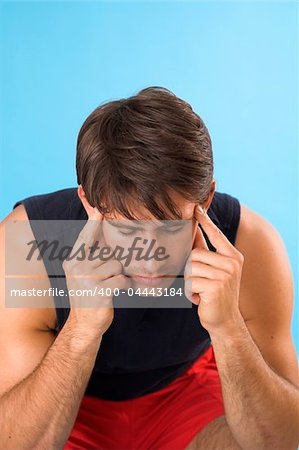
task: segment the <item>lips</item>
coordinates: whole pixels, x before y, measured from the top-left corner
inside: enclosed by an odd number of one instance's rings
[[[174,278],[169,275],[151,276],[150,277],[148,276],[135,275],[131,278],[136,278],[141,282],[144,284],[151,285],[158,285],[163,282],[166,278]]]
[[[167,277],[166,275],[152,276],[135,275],[133,275],[136,277],[140,278],[153,279]]]

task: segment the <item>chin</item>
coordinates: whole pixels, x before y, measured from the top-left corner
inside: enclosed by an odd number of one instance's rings
[[[135,278],[132,281],[132,285],[133,289],[138,289],[142,292],[143,290],[148,292],[149,294],[145,296],[160,296],[158,289],[158,288],[162,289],[166,289],[170,287],[173,283],[175,279],[175,277],[171,277],[173,278],[160,279],[158,283],[153,283],[144,281],[140,281]],[[152,291],[152,293],[149,292]]]

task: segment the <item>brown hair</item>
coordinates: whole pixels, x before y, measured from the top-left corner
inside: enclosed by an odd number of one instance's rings
[[[209,195],[213,178],[213,157],[211,140],[207,129],[203,121],[193,110],[189,103],[179,98],[168,89],[156,85],[142,90],[137,94],[126,99],[110,101],[96,108],[88,117],[83,124],[78,135],[76,160],[77,180],[82,186],[90,205],[98,208],[101,213],[116,211],[131,220],[138,218],[129,208],[128,204],[140,203],[159,220],[180,219],[181,214],[169,195],[169,188],[175,191],[191,202],[202,204],[206,201]]]

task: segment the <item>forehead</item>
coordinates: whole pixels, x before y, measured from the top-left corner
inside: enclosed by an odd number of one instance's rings
[[[177,209],[181,212],[182,218],[184,220],[189,220],[193,218],[196,203],[193,203],[187,200],[177,193],[170,193],[172,200],[175,204]],[[141,203],[136,202],[130,204],[130,210],[138,217],[142,220],[149,221],[158,221]],[[124,216],[117,211],[113,211],[113,213],[106,214],[105,216],[107,219],[124,220],[129,220]]]

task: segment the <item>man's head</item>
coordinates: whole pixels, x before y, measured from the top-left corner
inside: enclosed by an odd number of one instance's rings
[[[213,156],[210,136],[204,123],[187,102],[179,98],[169,90],[161,87],[148,87],[132,97],[112,101],[99,106],[84,122],[78,136],[76,164],[79,196],[88,215],[96,208],[108,219],[137,220],[192,220],[195,205],[199,204],[207,210],[211,204],[215,189],[215,182],[213,178]],[[193,239],[197,223],[193,220]]]

